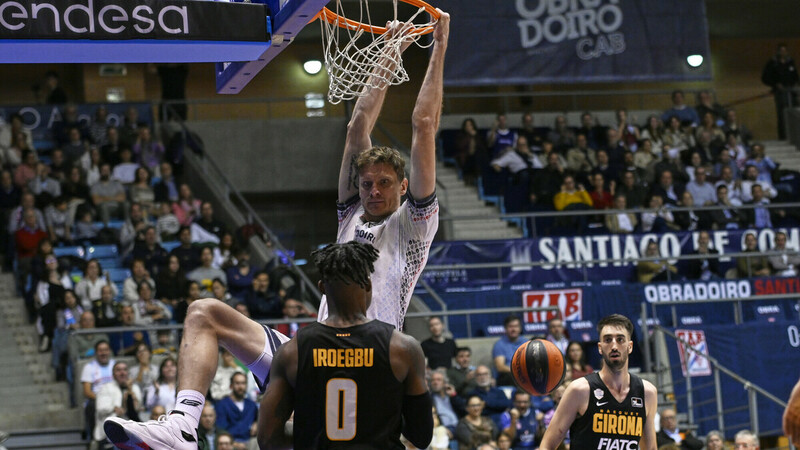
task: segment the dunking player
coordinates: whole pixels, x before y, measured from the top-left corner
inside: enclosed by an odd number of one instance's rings
[[[371,147],[369,135],[375,123],[385,96],[385,90],[374,89],[357,101],[348,129],[338,194],[340,203],[338,242],[348,242],[354,239],[369,243],[381,251],[372,282],[372,304],[367,313],[367,318],[376,318],[395,327],[401,326],[413,288],[425,263],[433,236],[437,227],[438,205],[435,196],[435,136],[440,118],[443,87],[443,63],[449,35],[449,15],[443,12],[434,30],[434,43],[426,75],[422,83],[412,117],[411,181],[405,179],[402,160],[395,150]],[[179,360],[179,388],[175,408],[165,420],[138,423],[114,418],[108,419],[104,425],[107,436],[119,448],[130,448],[143,443],[153,449],[197,449],[196,430],[208,390],[217,366],[218,347],[222,346],[246,364],[261,383],[267,379],[274,351],[289,338],[248,319],[218,300],[204,299],[193,302],[187,313]],[[327,304],[323,298],[319,316],[322,321],[327,317]],[[401,197],[410,190],[410,200],[401,205]]]
[[[573,381],[566,390],[550,424],[544,435],[540,450],[553,450],[557,448],[569,430],[571,448],[585,450],[604,449],[653,450],[657,449],[654,419],[657,407],[657,390],[652,384],[628,372],[628,356],[632,351],[633,326],[630,320],[623,316],[615,314],[602,318],[598,324],[599,341],[598,348],[604,363],[601,370]]]
[[[321,448],[404,449],[400,441],[401,428],[405,437],[418,448],[426,448],[431,441],[433,428],[432,405],[425,379],[425,362],[420,344],[414,339],[395,330],[392,326],[377,320],[369,320],[366,316],[372,293],[370,274],[379,251],[367,244],[353,242],[345,244],[334,244],[312,254],[321,275],[320,290],[327,294],[329,314],[326,320],[301,329],[296,337],[279,348],[273,361],[269,386],[260,408],[258,441],[260,448],[292,448],[303,449]],[[284,435],[284,426],[294,409],[293,443]]]

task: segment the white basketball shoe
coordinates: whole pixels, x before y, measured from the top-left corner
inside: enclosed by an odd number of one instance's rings
[[[137,422],[114,417],[106,419],[103,425],[106,436],[116,448],[126,450],[198,450],[198,441],[196,435],[196,431],[192,429],[184,417],[184,413],[180,411],[173,411],[167,416],[161,416],[157,421]]]

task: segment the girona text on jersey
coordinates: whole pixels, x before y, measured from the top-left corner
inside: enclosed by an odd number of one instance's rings
[[[373,362],[374,348],[355,348],[339,349],[313,348],[313,361],[314,367],[373,367]]]

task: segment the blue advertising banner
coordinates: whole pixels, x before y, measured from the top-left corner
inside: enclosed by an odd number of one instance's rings
[[[529,289],[536,285],[551,283],[582,281],[596,281],[607,284],[636,281],[636,262],[592,263],[587,261],[606,259],[639,259],[650,242],[657,242],[661,255],[677,266],[676,280],[684,279],[686,262],[670,259],[694,253],[697,247],[698,232],[675,232],[675,233],[619,235],[601,235],[508,240],[463,242],[459,241],[435,242],[431,248],[428,266],[457,264],[500,263],[521,264],[517,267],[473,269],[426,269],[421,277],[438,292],[477,292],[502,288]],[[710,232],[710,247],[720,252],[720,278],[736,262],[725,254],[742,252],[745,233],[755,233],[760,251],[767,251],[773,247],[774,230],[718,230]],[[787,248],[797,251],[800,247],[800,228],[781,229],[787,233]],[[532,262],[541,262],[541,266],[526,266]],[[423,292],[418,283],[416,292]]]
[[[34,140],[46,140],[51,138],[51,131],[63,121],[63,106],[53,105],[35,105],[31,106],[0,106],[0,121],[8,122],[11,115],[18,113],[22,116],[25,128],[31,131]],[[131,107],[135,108],[138,113],[138,121],[150,124],[154,123],[150,103],[108,103],[106,104],[75,104],[79,121],[88,125],[94,121],[95,112],[99,106],[105,106],[108,112],[105,124],[117,126],[123,124],[125,112]]]
[[[436,6],[450,13],[452,18],[448,63],[445,68],[445,84],[452,86],[499,84],[567,83],[711,79],[707,23],[704,3],[693,0],[505,0],[488,2],[473,0],[437,0]],[[689,55],[701,55],[706,61],[694,69],[686,61]]]

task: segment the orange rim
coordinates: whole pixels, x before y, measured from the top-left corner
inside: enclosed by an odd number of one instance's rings
[[[382,27],[369,25],[350,19],[340,16],[326,7],[324,7],[312,20],[320,19],[343,28],[351,30],[363,30],[375,34],[383,34],[388,31],[386,27]],[[424,9],[434,20],[438,20],[440,16],[439,12],[429,4],[422,0],[398,0],[405,3]],[[417,28],[409,34],[416,35],[421,35],[431,33],[433,29],[432,25],[427,27]]]

